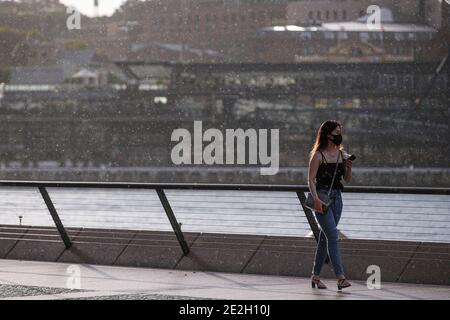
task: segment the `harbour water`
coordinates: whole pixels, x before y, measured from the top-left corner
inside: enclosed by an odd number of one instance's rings
[[[301,237],[311,232],[295,192],[229,191],[187,190],[167,190],[166,193],[183,231],[190,232],[286,236]],[[377,194],[358,194],[343,192],[344,207],[339,228],[344,236],[354,239],[372,239],[435,242],[450,242],[450,195]],[[63,223],[67,227],[99,228],[135,230],[172,231],[171,226],[155,191],[151,190],[88,189],[82,188],[62,189],[50,188],[48,190]],[[55,226],[38,190],[34,188],[24,188],[2,187],[0,191],[0,225]]]

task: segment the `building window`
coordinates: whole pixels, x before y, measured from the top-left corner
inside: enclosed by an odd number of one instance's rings
[[[308,17],[311,21],[313,18],[313,13],[311,10],[308,15]]]
[[[333,11],[333,18],[336,22],[338,19],[338,12],[337,11]]]
[[[303,47],[303,52],[304,56],[309,56],[314,54],[314,48],[309,46],[308,46],[304,48]]]
[[[308,40],[312,38],[312,36],[311,32],[300,32],[300,38],[303,40]]]
[[[321,20],[321,11],[317,11],[317,15],[316,16],[318,20]]]
[[[400,41],[404,40],[404,34],[399,32],[396,32],[394,35],[395,40]]]
[[[368,32],[362,32],[361,31],[360,36],[361,41],[366,41],[370,40],[370,36]]]
[[[334,32],[329,31],[325,31],[327,32],[324,32],[324,35],[325,39],[330,40],[334,40],[335,38]]]
[[[347,12],[348,11],[344,10],[342,12],[342,18],[343,20],[347,20]]]
[[[346,32],[338,32],[338,39],[343,40],[347,40],[348,38],[348,33]]]
[[[330,16],[330,13],[327,9],[326,14],[326,20],[329,20]]]
[[[371,38],[374,40],[383,40],[383,33],[379,32],[371,32]]]

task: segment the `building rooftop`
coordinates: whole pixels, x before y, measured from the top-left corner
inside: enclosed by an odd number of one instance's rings
[[[426,25],[390,23],[382,23],[377,26],[369,26],[364,22],[354,21],[352,22],[338,22],[324,23],[320,25],[312,26],[299,26],[295,25],[279,26],[267,27],[260,30],[263,31],[280,31],[303,32],[316,32],[320,31],[325,32],[429,32],[434,33],[438,30]]]
[[[431,32],[433,33],[438,31],[434,28],[426,25],[411,23],[401,23],[395,20],[391,10],[385,8],[381,8],[380,13],[380,19],[378,24],[371,23],[373,20],[369,14],[361,17],[355,21],[339,22],[328,22],[317,25],[303,26],[292,25],[268,27],[260,30],[264,31],[281,31],[304,32],[316,32],[320,31],[325,32]]]
[[[138,52],[144,50],[148,48],[155,47],[169,51],[191,53],[200,56],[208,55],[209,56],[220,56],[220,53],[211,49],[200,49],[194,48],[188,44],[176,43],[152,42],[142,44],[132,44],[132,52]]]
[[[43,85],[55,85],[61,83],[64,79],[64,73],[63,69],[57,66],[39,66],[35,67],[17,67],[12,70],[10,84],[15,85],[32,85],[36,84]]]

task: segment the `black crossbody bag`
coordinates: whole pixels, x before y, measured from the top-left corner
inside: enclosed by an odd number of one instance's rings
[[[338,158],[336,162],[336,166],[331,184],[330,188],[328,192],[326,192],[323,190],[317,190],[317,194],[320,200],[325,203],[325,206],[322,213],[326,213],[328,209],[332,204],[334,200],[330,198],[332,187],[333,187],[337,172],[341,155],[341,151],[339,151]],[[305,202],[305,206],[310,209],[314,211],[315,211],[314,205],[314,201],[313,197],[311,193],[308,193],[307,198]]]

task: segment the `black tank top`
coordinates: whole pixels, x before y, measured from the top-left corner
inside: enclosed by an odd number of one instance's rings
[[[317,172],[316,179],[316,189],[324,189],[329,190],[333,178],[334,172],[336,168],[336,163],[327,163],[326,159],[321,151],[319,151],[322,156],[322,162],[319,167]],[[344,162],[340,162],[338,165],[338,169],[337,171],[335,180],[332,189],[339,189],[343,191],[344,187],[341,180],[345,172]],[[341,154],[340,161],[342,161],[342,152]]]

